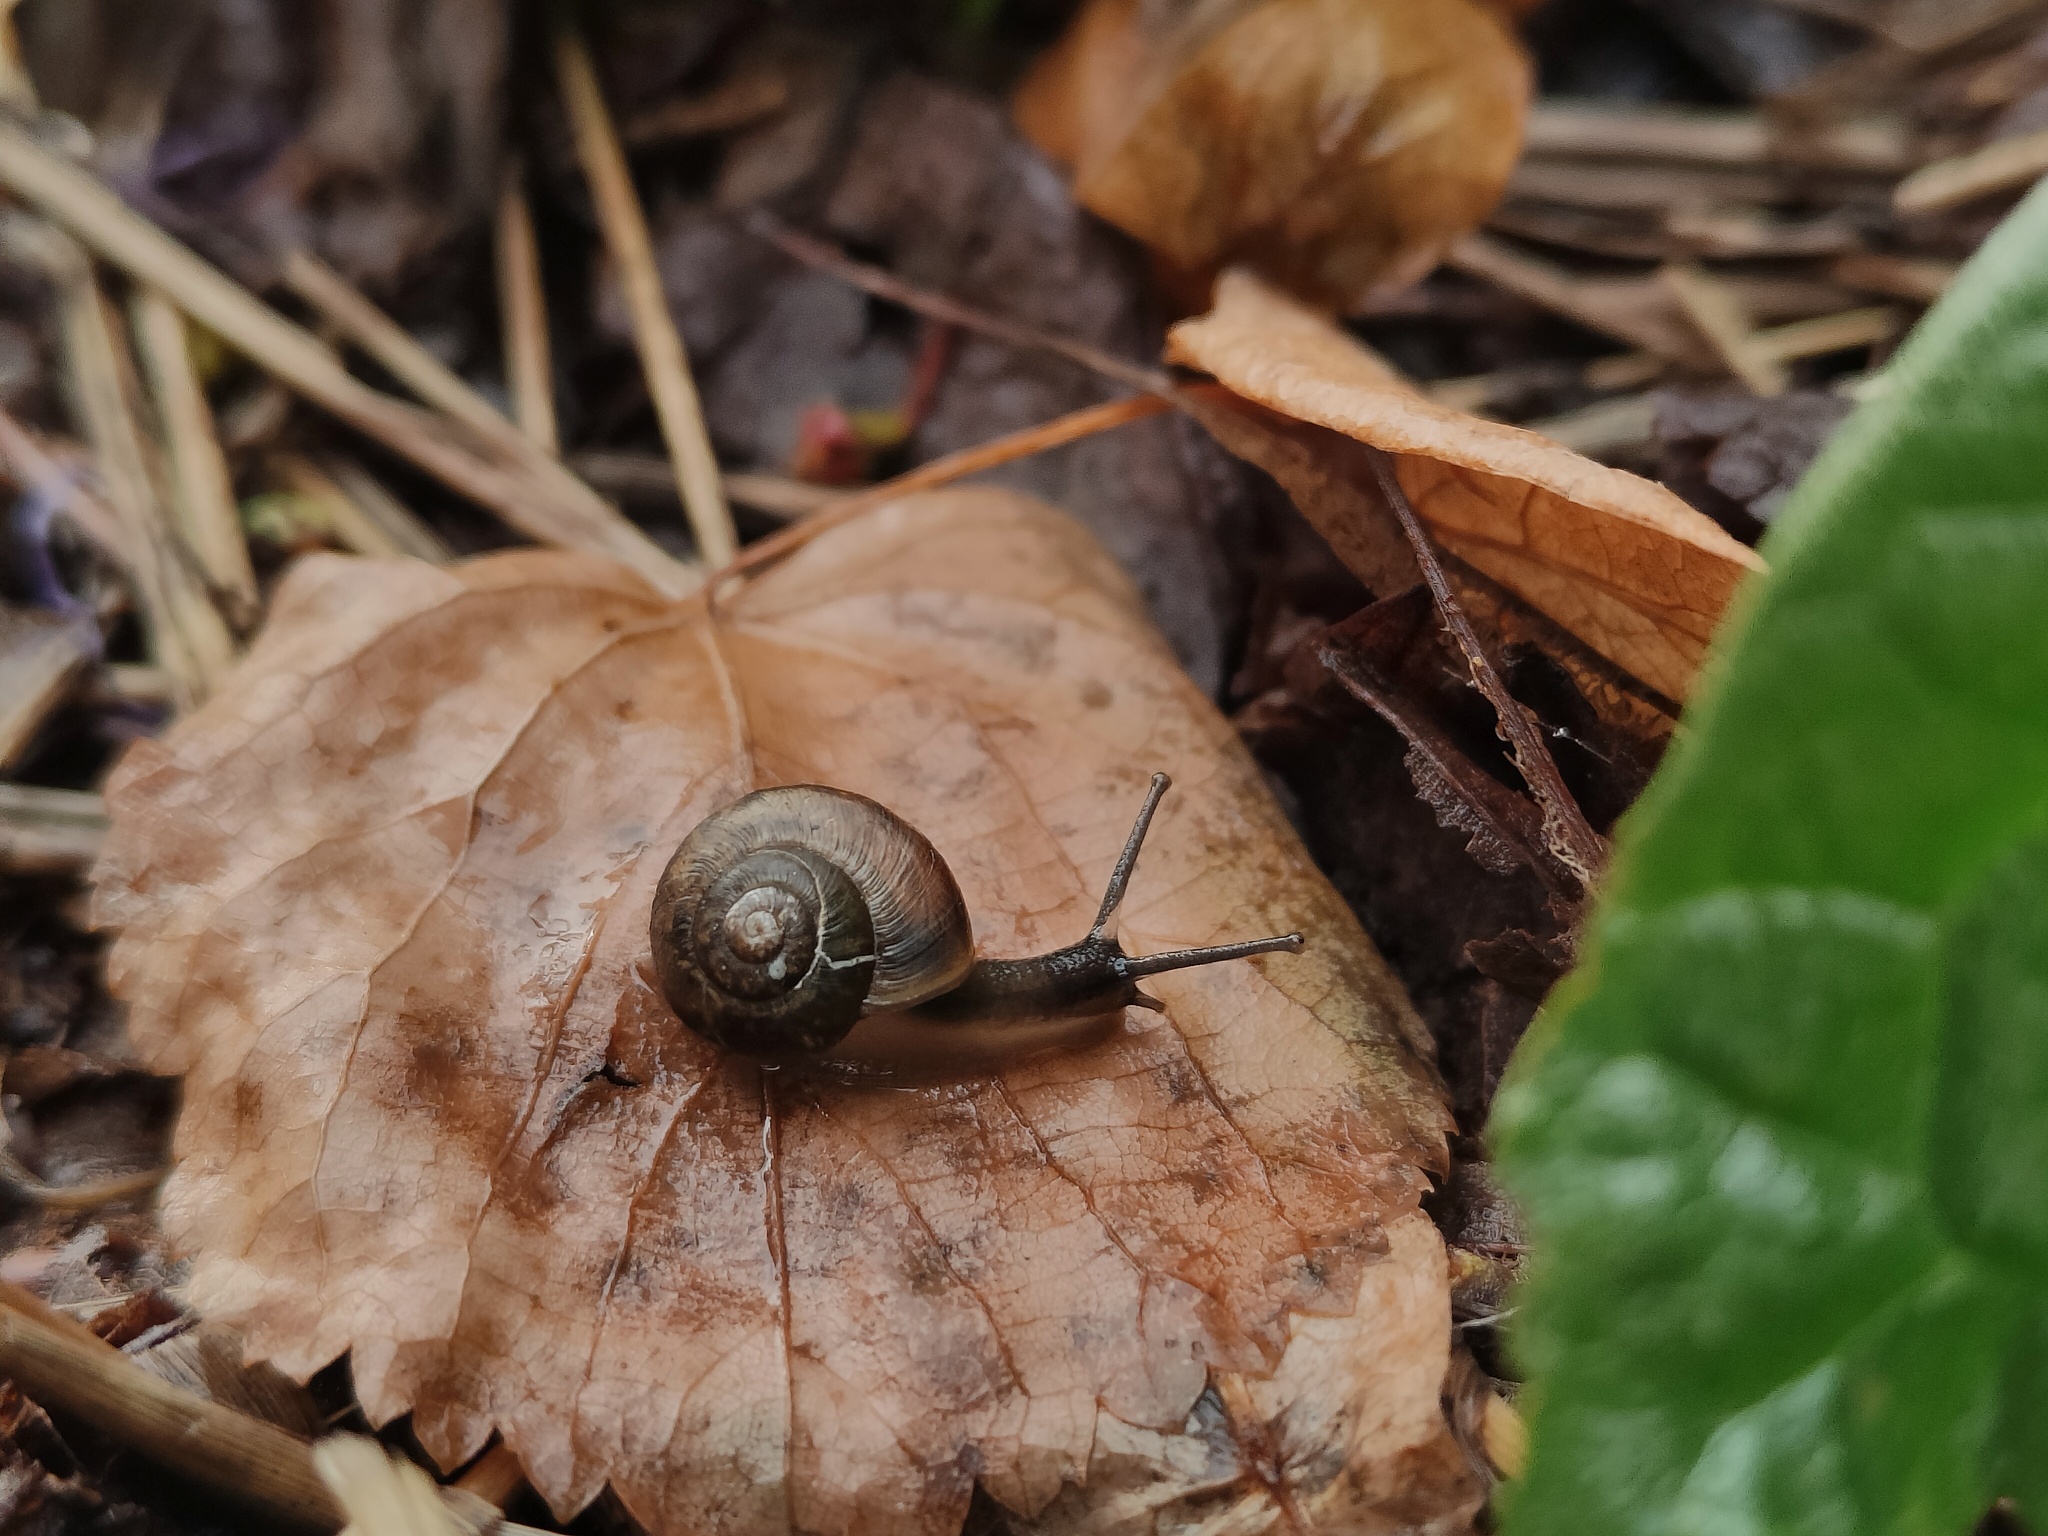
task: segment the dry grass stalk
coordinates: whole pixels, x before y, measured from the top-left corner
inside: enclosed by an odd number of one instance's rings
[[[119,518],[103,503],[80,487],[71,471],[40,444],[32,433],[0,408],[0,460],[23,491],[46,496],[77,529],[119,568],[132,574],[135,563],[131,541]]]
[[[1147,394],[1088,407],[975,447],[940,457],[903,474],[850,495],[792,527],[746,548],[722,574],[740,575],[785,557],[818,535],[901,496],[946,485],[969,476],[1136,421],[1147,419],[1175,408],[1172,400]]]
[[[1684,367],[1697,368],[1712,363],[1713,355],[1675,309],[1668,294],[1656,290],[1655,284],[1634,280],[1590,280],[1574,277],[1551,264],[1521,253],[1488,235],[1473,235],[1458,243],[1446,259],[1449,266],[1580,324]]]
[[[192,361],[184,317],[154,287],[138,285],[130,301],[130,319],[142,367],[165,439],[173,501],[182,537],[213,588],[227,596],[239,619],[253,619],[259,606],[256,582],[240,523],[230,471],[216,434],[212,412]]]
[[[335,488],[404,555],[441,565],[452,563],[457,557],[452,549],[410,509],[357,462],[339,454],[320,454],[316,461]]]
[[[745,473],[727,473],[724,478],[728,498],[735,503],[783,521],[797,521],[828,509],[856,492],[843,487],[834,487],[777,475]]]
[[[1644,164],[1605,164],[1566,159],[1526,159],[1515,171],[1508,188],[1508,197],[1610,212],[1655,213],[1678,207],[1721,207],[1768,204],[1782,199],[1785,187],[1780,178],[1764,170]]]
[[[169,677],[159,668],[147,665],[115,663],[101,667],[99,674],[99,686],[106,696],[123,702],[159,706],[168,704],[172,697],[172,687]]]
[[[1827,257],[1856,250],[1862,236],[1852,221],[1834,212],[1811,217],[1788,217],[1757,207],[1711,208],[1679,208],[1665,211],[1660,224],[1666,234],[1684,243],[1693,255],[1729,259]]]
[[[671,462],[663,455],[630,451],[592,450],[573,454],[569,462],[578,475],[605,494],[618,497],[674,502],[677,494]],[[726,471],[721,478],[728,501],[784,521],[794,521],[830,506],[857,491],[844,487],[830,486],[779,475]]]
[[[523,188],[523,173],[516,159],[507,164],[499,192],[494,222],[494,256],[508,389],[517,426],[537,447],[552,455],[559,452],[546,302],[531,210]]]
[[[0,121],[0,183],[33,204],[103,257],[141,281],[152,283],[181,309],[299,393],[542,542],[610,555],[638,571],[662,590],[679,595],[695,589],[698,577],[586,489],[581,496],[563,498],[559,486],[537,483],[526,458],[506,455],[494,442],[376,391],[349,374],[330,349],[131,210],[88,173],[38,145],[17,126]]]
[[[1789,378],[1782,363],[1756,346],[1756,330],[1739,296],[1714,275],[1691,263],[1676,263],[1662,268],[1660,279],[1687,316],[1711,344],[1729,370],[1755,394],[1764,397],[1780,395],[1789,387]]]
[[[11,873],[66,876],[81,876],[95,861],[108,824],[102,800],[95,794],[0,783],[0,869]]]
[[[1829,269],[1830,278],[1846,287],[1931,306],[1944,295],[1960,268],[1956,263],[1871,253],[1852,253],[1838,258]]]
[[[50,714],[70,695],[93,658],[81,633],[65,624],[23,624],[18,631],[0,636],[0,773],[13,769]]]
[[[233,639],[170,525],[151,458],[153,450],[139,422],[135,369],[120,328],[86,256],[68,237],[33,220],[15,220],[6,229],[10,249],[41,266],[55,284],[66,381],[72,405],[111,509],[120,524],[132,584],[153,653],[175,679],[181,709],[203,700],[234,661]]]
[[[1639,388],[1654,382],[1663,374],[1667,365],[1665,359],[1648,352],[1630,352],[1594,359],[1586,364],[1581,373],[1582,382],[1589,388],[1598,391],[1615,391]]]
[[[621,520],[613,508],[561,464],[550,449],[543,447],[334,271],[305,251],[295,251],[285,260],[284,279],[290,289],[322,315],[340,335],[358,344],[428,405],[463,424],[516,463],[536,482],[536,492],[576,511],[578,516],[597,521]]]
[[[494,407],[416,339],[317,257],[299,248],[287,254],[280,273],[285,287],[328,321],[344,337],[358,345],[423,402],[493,440],[505,440],[513,425]]]
[[[1570,412],[1525,423],[1526,428],[1589,457],[1595,458],[1649,441],[1655,432],[1656,407],[1649,394],[1639,394],[1595,403]]]
[[[1898,309],[1887,306],[1873,306],[1759,330],[1752,334],[1749,344],[1752,355],[1773,363],[1787,363],[1840,351],[1875,345],[1891,339],[1905,327],[1907,317]]]
[[[1815,125],[1803,131],[1754,111],[1657,106],[1552,98],[1541,101],[1529,113],[1524,150],[1529,155],[1581,155],[1626,160],[1659,160],[1739,167],[1778,164],[1888,174],[1904,173],[1917,163],[1907,125],[1891,118],[1856,119]]]
[[[1910,217],[1939,213],[1986,196],[2023,187],[2048,174],[2048,128],[1989,143],[1971,152],[1930,164],[1901,181],[1894,191],[1893,206],[1899,214]]]
[[[678,489],[705,566],[720,567],[734,556],[737,540],[681,336],[668,309],[647,226],[588,51],[579,33],[565,20],[554,39],[557,80],[605,242],[617,270],[636,345],[666,445],[674,462]]]
[[[316,505],[336,543],[353,553],[374,558],[398,558],[408,553],[401,541],[340,485],[324,468],[303,454],[283,452],[272,455],[268,462],[272,479],[281,488]]]

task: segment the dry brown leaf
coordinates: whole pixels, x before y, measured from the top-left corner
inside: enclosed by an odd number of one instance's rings
[[[1418,280],[1495,205],[1518,158],[1530,89],[1530,68],[1506,21],[1471,0],[1091,0],[1021,85],[1014,103],[1019,125],[1049,156],[1074,169],[1076,197],[1088,208],[1137,237],[1183,273],[1205,274],[1242,262],[1312,301],[1351,311],[1376,292]]]
[[[154,1065],[188,1074],[165,1226],[194,1256],[194,1304],[245,1329],[253,1352],[302,1377],[350,1350],[358,1395],[377,1423],[410,1410],[422,1444],[451,1467],[500,1431],[559,1515],[580,1509],[607,1481],[656,1533],[954,1532],[975,1482],[1050,1533],[1194,1529],[1294,1521],[1328,1529],[1463,1529],[1480,1496],[1439,1409],[1450,1344],[1445,1255],[1418,1203],[1448,1127],[1420,1022],[1345,906],[1310,863],[1231,730],[1179,671],[1114,562],[1063,514],[1005,492],[951,490],[903,500],[826,535],[737,591],[670,604],[623,569],[573,554],[514,552],[451,568],[316,555],[295,569],[235,683],[161,742],[140,744],[115,776],[97,916],[121,930],[110,972]],[[648,903],[666,856],[702,816],[759,784],[818,780],[883,799],[931,836],[960,880],[986,953],[1021,956],[1082,933],[1152,769],[1178,779],[1146,848],[1122,923],[1133,952],[1299,927],[1308,952],[1159,978],[1168,1014],[1141,1013],[1105,1043],[955,1085],[867,1090],[763,1072],[684,1031],[649,984]]]
[[[1373,445],[1393,455],[1401,485],[1444,549],[1522,598],[1616,666],[1674,700],[1684,701],[1719,616],[1741,578],[1763,566],[1756,554],[1662,486],[1585,458],[1542,436],[1436,405],[1408,386],[1340,329],[1244,272],[1229,272],[1218,281],[1213,311],[1172,329],[1168,358],[1211,374],[1235,394],[1287,417]],[[1373,542],[1352,507],[1342,507],[1323,533],[1369,587],[1385,581],[1359,549]],[[1320,524],[1332,514],[1304,502],[1303,511]]]

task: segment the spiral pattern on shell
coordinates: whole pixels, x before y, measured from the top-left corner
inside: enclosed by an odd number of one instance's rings
[[[973,965],[972,925],[957,885],[931,842],[888,809],[859,795],[812,784],[756,791],[704,820],[682,842],[658,884],[650,924],[656,974],[667,1001],[686,1025],[723,1047],[769,1059],[816,1056],[832,1049],[868,1009],[912,1006],[956,987]]]

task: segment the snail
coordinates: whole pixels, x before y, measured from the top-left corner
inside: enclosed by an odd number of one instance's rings
[[[860,1068],[983,1065],[1093,1038],[1121,1019],[1127,1006],[1161,1007],[1138,988],[1140,979],[1164,972],[1303,947],[1301,934],[1132,957],[1109,931],[1169,777],[1156,773],[1089,932],[1075,944],[1024,960],[977,957],[966,903],[942,857],[928,839],[896,814],[864,796],[818,785],[777,787],[751,793],[702,821],[679,846],[658,883],[650,921],[654,977],[677,1017],[696,1033],[729,1050],[775,1064],[816,1062]]]

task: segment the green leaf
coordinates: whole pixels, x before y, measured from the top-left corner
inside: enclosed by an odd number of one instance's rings
[[[2010,1496],[2048,1532],[2048,187],[1988,241],[1811,473],[1764,550],[1773,572],[1743,593],[1678,746],[1625,827],[1582,963],[1526,1042],[1494,1111],[1502,1168],[1528,1208],[1537,1256],[1514,1341],[1531,1378],[1532,1462],[1507,1501],[1509,1536],[1874,1536],[1966,1532],[1996,1497]]]

